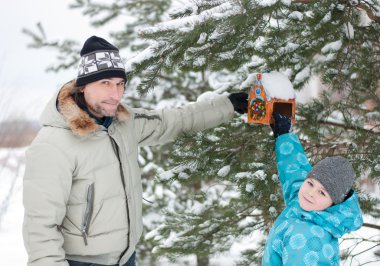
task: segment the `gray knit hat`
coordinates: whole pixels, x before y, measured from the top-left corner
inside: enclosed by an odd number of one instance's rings
[[[307,177],[316,179],[323,185],[331,197],[334,204],[341,203],[345,198],[348,193],[351,189],[353,185],[355,174],[354,170],[350,162],[346,159],[340,156],[335,156],[333,157],[327,157],[316,164],[309,173]]]

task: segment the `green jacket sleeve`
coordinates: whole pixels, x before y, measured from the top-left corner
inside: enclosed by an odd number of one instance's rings
[[[24,244],[28,254],[28,266],[68,266],[68,262],[65,259],[65,253],[63,249],[63,237],[60,231],[60,226],[65,216],[67,203],[70,191],[72,179],[72,169],[70,169],[67,156],[61,151],[52,145],[44,143],[37,143],[29,148],[26,155],[26,166],[23,187],[23,202],[25,210],[23,228]]]
[[[190,133],[214,127],[222,123],[231,120],[234,114],[234,109],[230,101],[226,96],[218,95],[213,99],[189,104],[185,106],[178,108],[155,110],[150,111],[142,109],[133,109],[134,114],[135,132],[139,145],[150,145],[163,144],[172,141],[181,133]]]

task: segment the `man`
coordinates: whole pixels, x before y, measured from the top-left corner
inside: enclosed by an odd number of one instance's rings
[[[125,70],[117,48],[102,38],[92,36],[85,43],[81,51],[81,57],[77,79],[64,85],[47,106],[41,117],[42,128],[27,152],[27,157],[24,181],[24,201],[25,213],[23,233],[25,246],[29,256],[28,265],[35,266],[135,265],[135,247],[142,233],[142,189],[140,171],[137,160],[138,146],[161,144],[172,140],[183,132],[192,132],[213,127],[232,118],[234,109],[242,114],[247,108],[247,93],[239,93],[218,97],[214,100],[190,104],[181,108],[151,111],[140,109],[132,109],[120,103],[124,90],[126,79]]]

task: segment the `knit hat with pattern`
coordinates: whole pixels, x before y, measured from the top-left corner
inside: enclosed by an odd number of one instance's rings
[[[82,48],[80,53],[81,57],[78,70],[78,74],[76,82],[76,86],[81,86],[102,79],[107,78],[118,77],[122,78],[126,80],[126,76],[125,69],[124,65],[119,54],[119,49],[104,39],[96,36],[92,36],[86,40]]]

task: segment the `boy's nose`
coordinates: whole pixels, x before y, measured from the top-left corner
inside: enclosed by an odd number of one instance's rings
[[[315,193],[315,190],[312,188],[308,190],[307,193],[310,197],[314,197]]]
[[[317,189],[312,189],[311,192],[312,197],[315,197],[317,195],[318,191]]]

